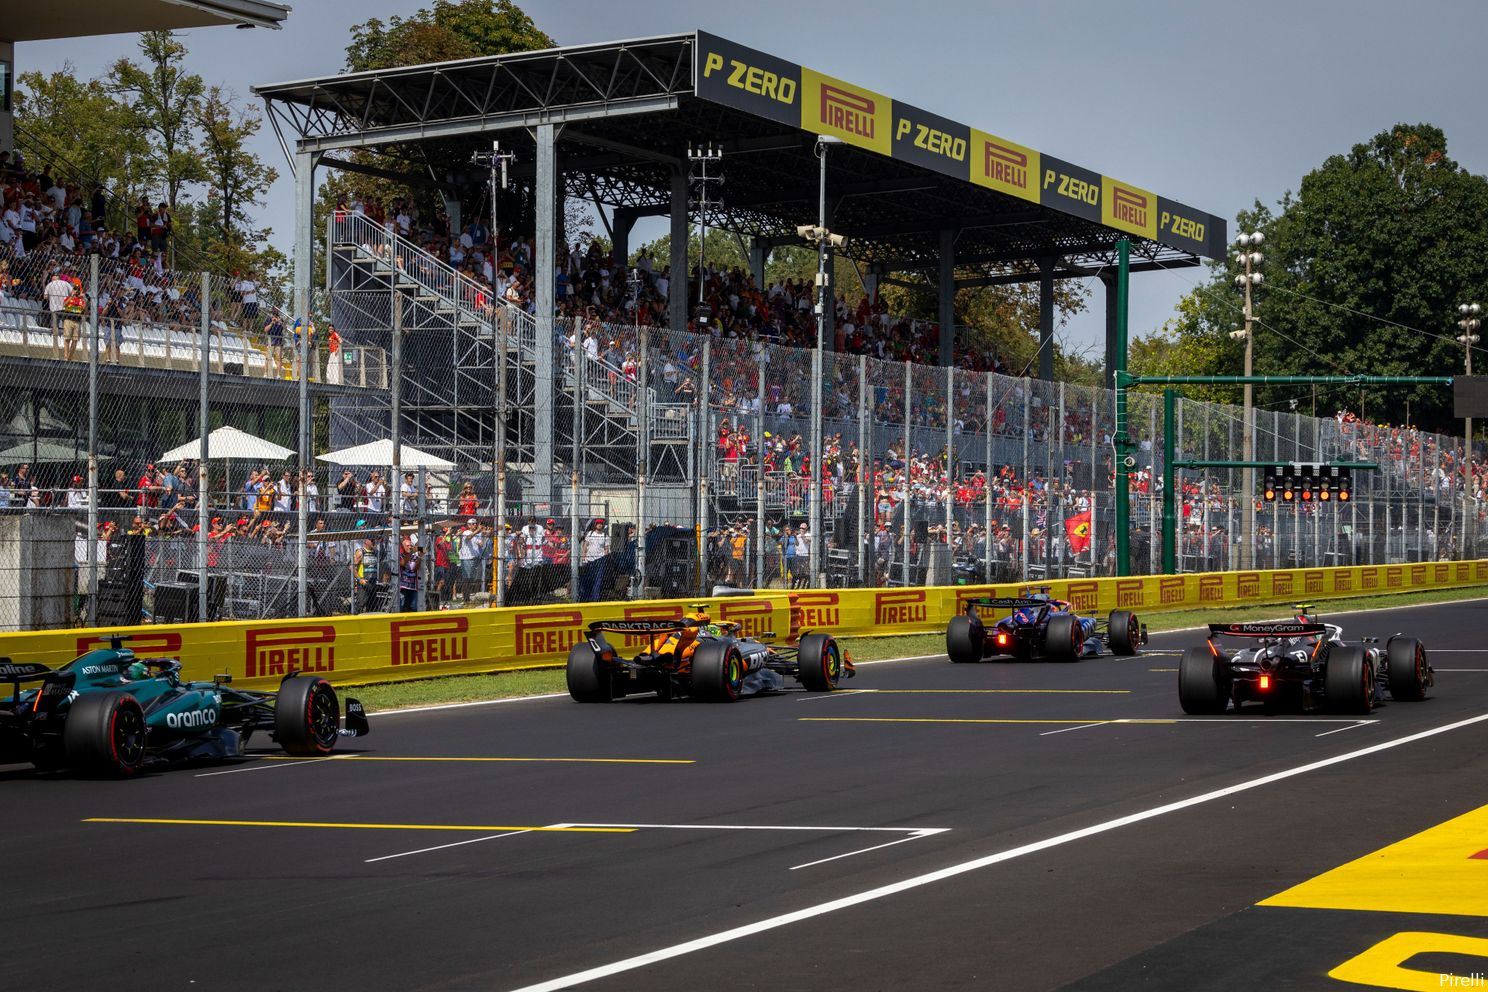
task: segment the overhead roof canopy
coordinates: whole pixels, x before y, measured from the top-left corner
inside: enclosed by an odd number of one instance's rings
[[[363,146],[389,151],[431,138],[493,136],[520,153],[532,144],[528,128],[541,123],[562,123],[559,165],[569,192],[644,214],[668,210],[674,169],[686,169],[688,147],[714,144],[722,149],[723,207],[710,211],[709,223],[759,237],[796,242],[795,227],[816,220],[820,162],[815,155],[818,134],[839,140],[828,152],[829,227],[850,239],[844,253],[890,270],[920,267],[939,257],[945,231],[950,232],[958,264],[1060,259],[1071,269],[1110,263],[1117,239],[1130,238],[1137,269],[1196,265],[1200,257],[1224,257],[1225,220],[1141,188],[706,33],[694,33],[325,77],[254,88],[267,102],[275,129],[295,139],[300,151],[324,154]]]
[[[19,42],[160,30],[229,25],[278,28],[292,9],[287,6],[262,0],[40,0],[0,0],[0,41]]]

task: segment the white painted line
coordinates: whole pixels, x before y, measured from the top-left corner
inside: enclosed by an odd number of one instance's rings
[[[464,708],[562,698],[569,698],[569,693],[563,692],[503,698],[499,699],[408,707],[368,713],[369,717],[387,716]]]
[[[788,870],[792,871],[811,867],[869,852],[875,851],[931,836],[940,833],[946,832],[945,829],[919,830],[907,837],[885,843],[840,854],[792,867]]]
[[[1488,602],[1488,597],[1473,597],[1437,602],[1380,606],[1350,610],[1333,611],[1328,613],[1326,619],[1339,616],[1361,615],[1386,611],[1391,611],[1430,607],[1441,607],[1480,602]],[[1175,628],[1151,632],[1151,636],[1209,630],[1207,624],[1184,628]],[[1272,622],[1282,622],[1295,619],[1294,614],[1266,619],[1246,621],[1259,623]]]
[[[364,860],[364,863],[368,864],[467,845],[490,840],[530,833],[529,829],[513,831],[480,837],[438,846],[397,853]]]
[[[1379,721],[1367,720],[1356,721],[1353,725],[1338,728],[1314,735],[1318,738],[1355,729],[1361,726],[1369,725]]]
[[[1041,732],[1038,736],[1047,736],[1094,727],[1107,725],[1107,721],[1100,721],[1071,727],[1067,727],[1056,730],[1045,732]]]
[[[875,689],[847,689],[843,690],[837,690],[827,693],[810,693],[796,700],[802,702],[815,701],[826,699],[839,698],[844,696],[867,693],[874,693],[880,691]]]
[[[1428,654],[1447,653],[1483,653],[1488,652],[1488,648],[1458,649],[1452,649],[1430,648]]]
[[[694,830],[774,831],[825,832],[882,832],[913,833],[926,831],[941,832],[950,828],[828,826],[806,825],[740,825],[718,824],[665,824],[643,823],[590,823],[572,822],[554,826],[593,828],[609,828],[643,830],[651,829]]]
[[[1488,722],[1488,713],[1239,783],[1185,799],[1133,813],[921,875],[787,913],[768,918],[522,988],[513,992],[555,992],[719,945],[907,891],[1176,812],[1470,726]]]
[[[1454,669],[1434,668],[1434,672],[1468,673],[1483,673],[1488,672],[1488,669]]]
[[[948,659],[945,653],[930,655],[914,656],[854,662],[854,667],[861,667],[867,665],[875,665],[902,662]]]
[[[1300,717],[1292,718],[1278,717],[1244,718],[1226,716],[1210,718],[1178,718],[1160,721],[1164,723],[1236,724],[1243,723],[1274,724],[1332,724],[1343,723],[1354,725],[1377,723],[1379,719],[1369,719],[1365,720]],[[1133,718],[1110,721],[1116,723],[1155,723],[1159,721]]]
[[[311,758],[298,761],[290,761],[256,764],[250,766],[197,774],[193,777],[210,777],[247,772],[253,772],[288,767],[293,767],[352,757],[356,755],[346,754],[340,754],[319,758]]]

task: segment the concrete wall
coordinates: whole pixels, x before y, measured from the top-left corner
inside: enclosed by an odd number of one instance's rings
[[[72,625],[72,612],[77,580],[75,561],[75,529],[71,519],[33,513],[7,513],[0,517],[0,631],[26,631],[65,628]]]

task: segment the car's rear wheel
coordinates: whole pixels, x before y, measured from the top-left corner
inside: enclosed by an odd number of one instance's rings
[[[702,700],[714,702],[735,702],[742,692],[745,666],[741,653],[733,641],[706,641],[698,646],[691,659],[691,678],[693,694]]]
[[[1388,642],[1386,652],[1389,688],[1393,699],[1404,701],[1421,701],[1427,697],[1428,663],[1424,646],[1417,638],[1397,637]]]
[[[315,757],[329,754],[335,745],[340,727],[340,707],[334,688],[327,680],[313,676],[298,675],[286,679],[281,685],[276,697],[274,740],[288,755],[304,757]]]
[[[125,691],[81,694],[68,710],[64,734],[64,748],[68,766],[81,774],[120,777],[135,774],[144,765],[147,731],[143,709],[136,698]]]
[[[1180,663],[1179,674],[1179,690],[1180,704],[1185,713],[1193,715],[1214,715],[1224,713],[1230,700],[1232,682],[1223,676],[1221,659],[1215,657],[1209,647],[1191,647],[1186,649]]]
[[[1108,622],[1108,643],[1114,655],[1131,656],[1137,653],[1141,640],[1141,628],[1137,617],[1133,612],[1124,610],[1112,610]]]
[[[974,663],[982,661],[984,657],[986,629],[980,622],[974,623],[971,618],[965,615],[959,615],[951,618],[947,628],[946,639],[946,648],[947,654],[953,663]]]
[[[1374,679],[1368,659],[1363,648],[1356,646],[1336,646],[1331,648],[1326,664],[1324,684],[1326,709],[1335,714],[1366,715],[1372,711],[1374,691]]]
[[[1045,631],[1044,642],[1044,654],[1052,660],[1072,662],[1078,660],[1083,652],[1083,639],[1079,622],[1075,616],[1068,614],[1058,614],[1049,618]]]
[[[835,688],[840,678],[842,667],[840,649],[832,636],[822,634],[809,634],[801,639],[798,652],[798,679],[808,691],[827,692]]]
[[[613,675],[603,664],[597,651],[586,640],[573,645],[568,655],[566,669],[567,688],[572,698],[580,703],[610,703],[615,697]]]

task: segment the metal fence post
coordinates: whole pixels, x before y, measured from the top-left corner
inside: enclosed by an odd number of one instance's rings
[[[493,311],[496,326],[493,330],[496,335],[493,345],[496,351],[496,382],[495,427],[493,461],[494,486],[493,499],[493,553],[495,576],[494,600],[497,606],[505,606],[507,569],[506,557],[511,547],[505,533],[507,510],[506,500],[508,388],[507,384],[509,332],[509,311],[504,307]]]
[[[993,492],[992,487],[994,478],[993,467],[993,437],[992,426],[994,411],[994,391],[995,373],[983,373],[986,391],[986,408],[983,423],[984,441],[984,530],[983,577],[986,583],[992,583],[992,562]]]
[[[696,392],[699,404],[697,443],[699,452],[696,461],[698,468],[697,500],[698,504],[696,543],[696,561],[699,595],[707,595],[709,508],[708,502],[709,492],[708,479],[712,464],[709,454],[714,444],[711,420],[711,336],[703,339],[701,375]]]
[[[822,467],[824,463],[823,414],[822,405],[825,392],[822,380],[825,373],[825,361],[822,353],[825,343],[812,351],[811,415],[810,422],[811,432],[809,461],[811,474],[808,483],[808,521],[810,529],[809,550],[809,580],[813,588],[821,588],[821,559],[825,544],[822,533],[823,507]],[[830,303],[830,293],[823,289],[821,293],[826,301]]]
[[[1031,475],[1029,469],[1029,448],[1031,429],[1031,381],[1024,377],[1021,383],[1023,398],[1022,425],[1022,465],[1021,527],[1020,542],[1021,567],[1020,578],[1024,581],[1028,580],[1030,554],[1029,541],[1029,514],[1031,495]]]
[[[98,363],[100,339],[99,326],[99,257],[96,253],[89,256],[89,314],[90,340],[88,375],[88,498],[86,548],[87,583],[86,606],[86,622],[89,627],[97,625],[98,573],[98,502],[98,462],[97,449],[99,390],[99,367]]]
[[[757,359],[757,391],[755,413],[755,429],[756,449],[760,452],[757,465],[755,538],[751,543],[754,561],[754,584],[757,589],[765,586],[765,536],[767,487],[765,481],[763,443],[764,429],[765,378],[769,362]],[[789,586],[784,570],[784,561],[782,556],[781,576],[783,585]]]
[[[904,375],[903,423],[903,455],[904,521],[902,531],[903,557],[902,586],[910,586],[911,566],[912,496],[911,475],[911,421],[912,365],[906,361],[903,365]]]
[[[869,535],[866,531],[868,490],[873,480],[872,466],[869,455],[867,356],[859,354],[858,359],[858,441],[856,511],[857,516],[856,547],[858,582],[860,588],[867,588]]]
[[[1158,574],[1160,541],[1158,532],[1157,497],[1158,474],[1155,470],[1156,466],[1156,455],[1159,444],[1157,429],[1157,406],[1152,402],[1149,406],[1149,436],[1151,447],[1148,467],[1148,485],[1146,494],[1148,505],[1149,526],[1148,531],[1148,574]]]
[[[580,530],[580,513],[579,504],[581,480],[581,453],[585,416],[583,399],[584,363],[585,358],[581,318],[575,317],[573,321],[573,359],[572,363],[574,379],[571,425],[572,440],[571,451],[569,534],[570,554],[569,570],[570,574],[569,594],[571,602],[580,602],[577,544]]]
[[[945,541],[948,568],[954,561],[951,539],[954,517],[955,489],[954,448],[955,399],[954,384],[955,380],[954,367],[948,364],[945,368],[946,383],[945,404],[946,436],[945,469],[946,488],[944,514]],[[944,581],[951,582],[952,577],[948,571]]]
[[[640,327],[639,332],[638,383],[636,397],[637,423],[637,533],[639,537],[637,546],[636,565],[639,576],[639,598],[646,598],[646,539],[647,501],[646,482],[649,466],[649,378],[648,369],[649,327]]]
[[[383,554],[390,554],[390,571],[395,588],[401,588],[402,460],[401,388],[402,384],[403,302],[395,285],[392,290],[391,351],[392,376],[390,405],[391,413],[391,477],[385,487],[385,501],[389,501],[387,523],[391,539],[383,537]],[[390,605],[397,602],[396,594],[390,590]],[[374,586],[380,579],[380,575],[373,577]]]
[[[1066,440],[1067,432],[1066,381],[1060,381],[1058,393],[1058,429],[1057,464],[1050,473],[1050,500],[1045,535],[1047,546],[1052,550],[1057,548],[1058,573],[1060,578],[1068,578],[1067,540],[1065,523],[1068,515],[1069,494],[1065,487]],[[1058,526],[1055,525],[1054,510],[1056,502],[1060,508]],[[1055,479],[1059,487],[1055,489]]]
[[[196,550],[198,563],[197,616],[199,621],[209,621],[208,573],[207,569],[210,486],[209,473],[209,396],[211,289],[210,276],[204,271],[201,276],[201,312],[200,323],[201,335],[199,365],[199,421],[200,431],[199,446]]]

